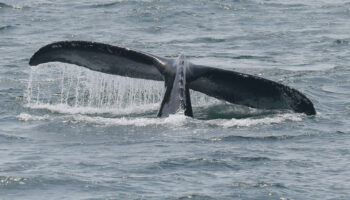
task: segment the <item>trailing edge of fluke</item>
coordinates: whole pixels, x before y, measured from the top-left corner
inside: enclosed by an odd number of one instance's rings
[[[186,60],[185,56],[181,55],[176,59],[163,58],[146,53],[133,50],[126,48],[95,42],[79,41],[62,41],[47,45],[38,50],[31,58],[29,64],[33,66],[43,63],[52,62],[60,62],[73,64],[85,67],[92,70],[105,73],[135,78],[145,79],[165,82],[166,91],[158,114],[159,117],[164,117],[182,110],[184,111],[185,115],[193,117],[189,88],[191,89],[222,100],[232,103],[260,109],[286,109],[313,116],[316,112],[312,103],[304,94],[292,88],[260,77],[217,68],[192,64]]]

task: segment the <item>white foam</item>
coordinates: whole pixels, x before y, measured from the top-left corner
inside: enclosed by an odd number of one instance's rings
[[[256,118],[236,119],[226,119],[204,120],[200,120],[191,118],[186,116],[182,113],[178,113],[165,118],[158,118],[136,117],[118,117],[114,118],[110,117],[95,116],[91,116],[80,114],[69,114],[61,116],[57,116],[49,115],[39,116],[33,115],[26,113],[22,113],[17,116],[18,120],[27,121],[52,120],[62,120],[63,122],[80,123],[85,123],[94,125],[109,126],[134,126],[138,127],[153,126],[165,126],[171,128],[193,126],[199,127],[214,126],[225,128],[231,128],[248,127],[261,125],[278,124],[283,123],[287,121],[301,121],[304,115],[302,114],[289,113],[285,114],[277,114],[273,116],[255,119]]]
[[[72,106],[65,104],[55,104],[41,103],[35,104],[37,103],[34,103],[30,104],[25,104],[24,106],[28,108],[35,109],[43,109],[63,114],[105,114],[122,115],[133,114],[146,113],[144,112],[155,110],[159,108],[159,104],[152,104],[136,106],[132,107],[120,108],[116,108],[110,107],[112,108],[104,107],[100,108],[96,107],[82,107],[84,106],[78,107]]]
[[[17,119],[24,121],[30,121],[34,120],[32,121],[47,120],[52,119],[52,117],[48,115],[41,116],[37,116],[26,113],[22,113],[18,115],[17,114]]]
[[[220,126],[225,128],[236,127],[247,127],[260,125],[277,124],[282,123],[289,120],[292,121],[301,121],[303,116],[305,116],[303,114],[291,113],[288,113],[284,114],[277,114],[269,117],[259,118],[255,118],[235,119],[224,119],[208,120],[207,122],[208,124]]]
[[[115,118],[111,118],[99,117],[101,116],[94,117],[82,115],[74,115],[72,118],[73,122],[81,122],[85,123],[101,125],[106,126],[134,126],[141,127],[150,126],[165,125],[168,127],[181,127],[185,124],[186,124],[188,120],[192,120],[190,118],[185,116],[182,114],[175,114],[165,118],[151,118],[139,117],[133,118],[135,117],[126,118],[128,117]]]
[[[24,121],[29,121],[52,120],[61,120],[66,123],[68,122],[75,123],[85,123],[94,125],[111,126],[135,126],[139,127],[152,126],[164,125],[170,128],[175,127],[182,127],[189,122],[194,120],[180,113],[172,115],[166,118],[157,118],[135,117],[128,117],[112,118],[97,116],[90,116],[78,114],[71,115],[57,116],[49,115],[39,116],[26,113],[22,113],[17,116],[17,119]]]

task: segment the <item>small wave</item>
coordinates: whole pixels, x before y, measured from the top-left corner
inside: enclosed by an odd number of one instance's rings
[[[10,29],[14,26],[8,25],[4,26],[0,26],[0,31],[4,31],[8,29]]]
[[[337,131],[333,134],[340,135],[346,135],[350,134],[350,132]]]
[[[263,161],[271,161],[271,159],[267,157],[239,157],[238,159],[242,161],[254,162]]]
[[[45,186],[50,185],[69,185],[67,184],[76,185],[87,185],[91,183],[88,181],[83,180],[70,176],[66,176],[63,174],[64,175],[60,178],[52,177],[36,176],[28,178],[24,177],[4,176],[0,176],[0,188],[15,189],[17,189],[24,186],[27,188],[31,187],[36,188]]]
[[[198,158],[194,159],[184,158],[173,158],[171,159],[167,159],[154,164],[153,163],[151,167],[147,168],[150,169],[160,170],[158,169],[166,170],[180,168],[199,168],[211,170],[214,169],[216,170],[221,169],[223,170],[228,169],[237,169],[237,167],[233,166],[226,162],[222,160],[213,159],[209,158]]]
[[[249,55],[239,55],[233,56],[229,54],[218,52],[220,53],[215,53],[212,55],[216,58],[224,58],[228,59],[243,60],[257,60],[262,61],[277,62],[272,58],[274,57],[266,56]]]
[[[233,142],[238,141],[236,142],[245,141],[271,141],[290,140],[294,139],[298,140],[306,138],[324,136],[329,137],[330,134],[340,135],[349,134],[349,133],[338,131],[337,131],[333,133],[326,132],[322,133],[316,132],[312,133],[308,133],[297,135],[286,135],[266,136],[245,136],[233,135],[221,137],[222,138],[217,137],[209,138],[208,141],[213,142],[221,142],[219,141]]]
[[[285,188],[287,187],[280,183],[274,183],[258,182],[239,182],[237,183],[233,183],[232,186],[235,187],[240,187],[238,188],[247,187],[262,188],[271,187],[281,188]]]
[[[263,60],[267,60],[272,59],[272,57],[264,56],[260,56],[244,55],[238,55],[240,56],[231,57],[234,59],[248,59]]]
[[[310,134],[292,135],[287,135],[269,136],[246,136],[232,135],[219,138],[215,137],[208,139],[211,142],[218,142],[222,141],[229,142],[251,141],[276,141],[285,140],[298,139],[302,139],[308,137],[318,136],[321,134],[319,133],[313,133],[315,134]],[[327,135],[329,134],[328,132]]]
[[[285,135],[277,136],[259,136],[255,137],[251,136],[239,136],[229,135],[231,136],[226,136],[222,138],[211,138],[211,141],[273,141],[289,139],[295,138],[296,136]]]
[[[107,8],[112,7],[119,4],[120,3],[122,2],[117,1],[115,2],[105,3],[90,5],[89,8]]]
[[[0,134],[0,139],[3,138],[7,140],[22,140],[27,139],[27,138],[19,136],[11,135],[4,134]]]
[[[201,37],[199,38],[189,39],[177,40],[179,39],[169,41],[168,43],[170,44],[183,43],[219,43],[224,42],[227,40],[223,38],[206,37]]]
[[[308,6],[306,4],[294,3],[278,3],[268,2],[264,2],[261,4],[268,6],[280,8],[299,8]]]
[[[0,2],[0,9],[4,8],[8,8],[19,9],[28,8],[28,6],[25,6],[21,5],[23,6],[19,5],[11,5],[4,3]]]
[[[208,200],[217,199],[206,195],[193,194],[189,194],[191,195],[182,196],[176,199],[180,200],[184,200],[188,199],[195,200]]]
[[[345,46],[349,45],[349,41],[345,39],[338,39],[334,41],[334,44],[339,45],[344,45]]]
[[[3,8],[11,8],[13,7],[9,5],[4,3],[0,2],[0,9]]]
[[[201,38],[197,38],[191,41],[194,43],[217,43],[224,42],[227,40],[222,38],[207,37],[203,37]]]

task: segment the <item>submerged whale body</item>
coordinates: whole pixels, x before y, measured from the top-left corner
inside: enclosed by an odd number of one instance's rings
[[[166,91],[157,117],[166,117],[181,110],[184,111],[185,115],[193,117],[190,95],[189,89],[191,89],[222,100],[232,103],[260,109],[286,109],[313,116],[316,112],[312,103],[305,95],[294,89],[289,87],[260,77],[217,68],[192,64],[186,60],[185,56],[181,55],[176,59],[163,58],[146,53],[133,50],[126,48],[95,42],[79,41],[63,41],[47,45],[38,50],[31,58],[29,64],[34,65],[50,62],[60,62],[73,64],[85,67],[92,70],[110,74],[165,82]]]

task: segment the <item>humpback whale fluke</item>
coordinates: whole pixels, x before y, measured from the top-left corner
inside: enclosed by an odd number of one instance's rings
[[[260,77],[212,67],[197,65],[191,63],[187,61],[184,55],[180,55],[177,59],[171,59],[163,58],[146,53],[133,50],[126,48],[95,42],[79,41],[64,41],[53,43],[45,46],[38,50],[31,58],[29,64],[34,65],[55,61],[73,64],[85,67],[92,70],[110,74],[165,82],[166,91],[158,114],[159,117],[165,117],[178,111],[183,109],[185,115],[193,117],[189,88],[205,94],[234,104],[238,104],[260,109],[288,109],[300,113],[304,113],[308,115],[314,115],[316,112],[312,103],[304,94],[290,87]]]

